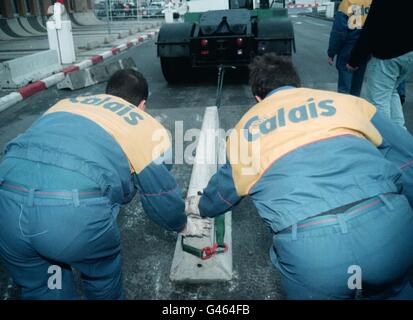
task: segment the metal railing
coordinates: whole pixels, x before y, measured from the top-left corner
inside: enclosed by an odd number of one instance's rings
[[[100,6],[101,7],[95,8],[95,15],[103,21],[109,21],[134,20],[139,20],[153,18],[163,18],[165,15],[161,12],[165,9],[161,8],[157,9],[153,8],[138,8],[134,7],[124,8],[118,8],[111,6],[108,8]]]

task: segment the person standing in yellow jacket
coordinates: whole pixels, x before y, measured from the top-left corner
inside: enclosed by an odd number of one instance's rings
[[[356,96],[360,96],[367,64],[368,57],[361,63],[357,71],[351,72],[346,66],[351,54],[353,48],[358,40],[367,18],[372,0],[343,0],[340,4],[338,11],[336,14],[330,36],[328,52],[328,64],[333,65],[335,59],[338,72],[338,92]]]

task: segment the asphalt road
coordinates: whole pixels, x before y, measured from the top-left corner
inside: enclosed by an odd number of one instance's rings
[[[230,282],[205,285],[176,285],[169,280],[169,273],[176,240],[176,234],[164,231],[146,218],[137,198],[131,203],[123,208],[118,221],[122,232],[124,265],[124,286],[127,299],[283,299],[284,295],[280,285],[279,274],[271,265],[268,254],[271,242],[270,233],[258,216],[250,200],[246,199],[233,211],[233,241],[234,279]],[[177,121],[183,121],[184,130],[191,128],[200,128],[205,107],[215,104],[215,72],[198,72],[188,84],[177,86],[169,86],[162,76],[154,42],[148,42],[123,54],[134,58],[140,70],[148,79],[150,86],[150,97],[148,103],[148,112],[156,116],[173,134]],[[336,69],[326,64],[326,52],[331,22],[302,16],[293,16],[297,40],[297,52],[293,60],[299,72],[303,86],[335,90],[337,79]],[[72,92],[50,89],[18,104],[0,115],[0,147],[23,131],[49,107],[60,99],[72,95]],[[239,81],[237,73],[227,77],[223,95],[223,106],[220,112],[222,128],[229,129],[236,123],[247,109],[254,103],[248,86]],[[0,262],[0,298],[8,299],[16,297],[16,291]],[[186,194],[191,172],[191,165],[175,165],[173,172]],[[406,106],[406,117],[409,129],[413,129],[413,85],[408,83],[408,102]],[[101,84],[75,93],[99,93],[104,91],[105,84]]]

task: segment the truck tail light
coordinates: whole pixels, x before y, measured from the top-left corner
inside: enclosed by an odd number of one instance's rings
[[[201,49],[201,54],[202,56],[206,56],[209,55],[209,50],[208,45],[209,47],[209,43],[208,39],[203,39],[200,41]]]
[[[243,38],[238,38],[237,40],[236,38],[236,43],[238,47],[242,47],[243,46],[245,42]]]

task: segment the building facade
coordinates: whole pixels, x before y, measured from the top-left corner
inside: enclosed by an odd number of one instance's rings
[[[50,0],[0,0],[0,18],[10,18],[32,16],[43,16],[47,15],[47,11],[48,7],[56,1]],[[95,1],[93,0],[65,0],[65,5],[69,13],[70,12],[84,12],[89,10],[93,10]]]

